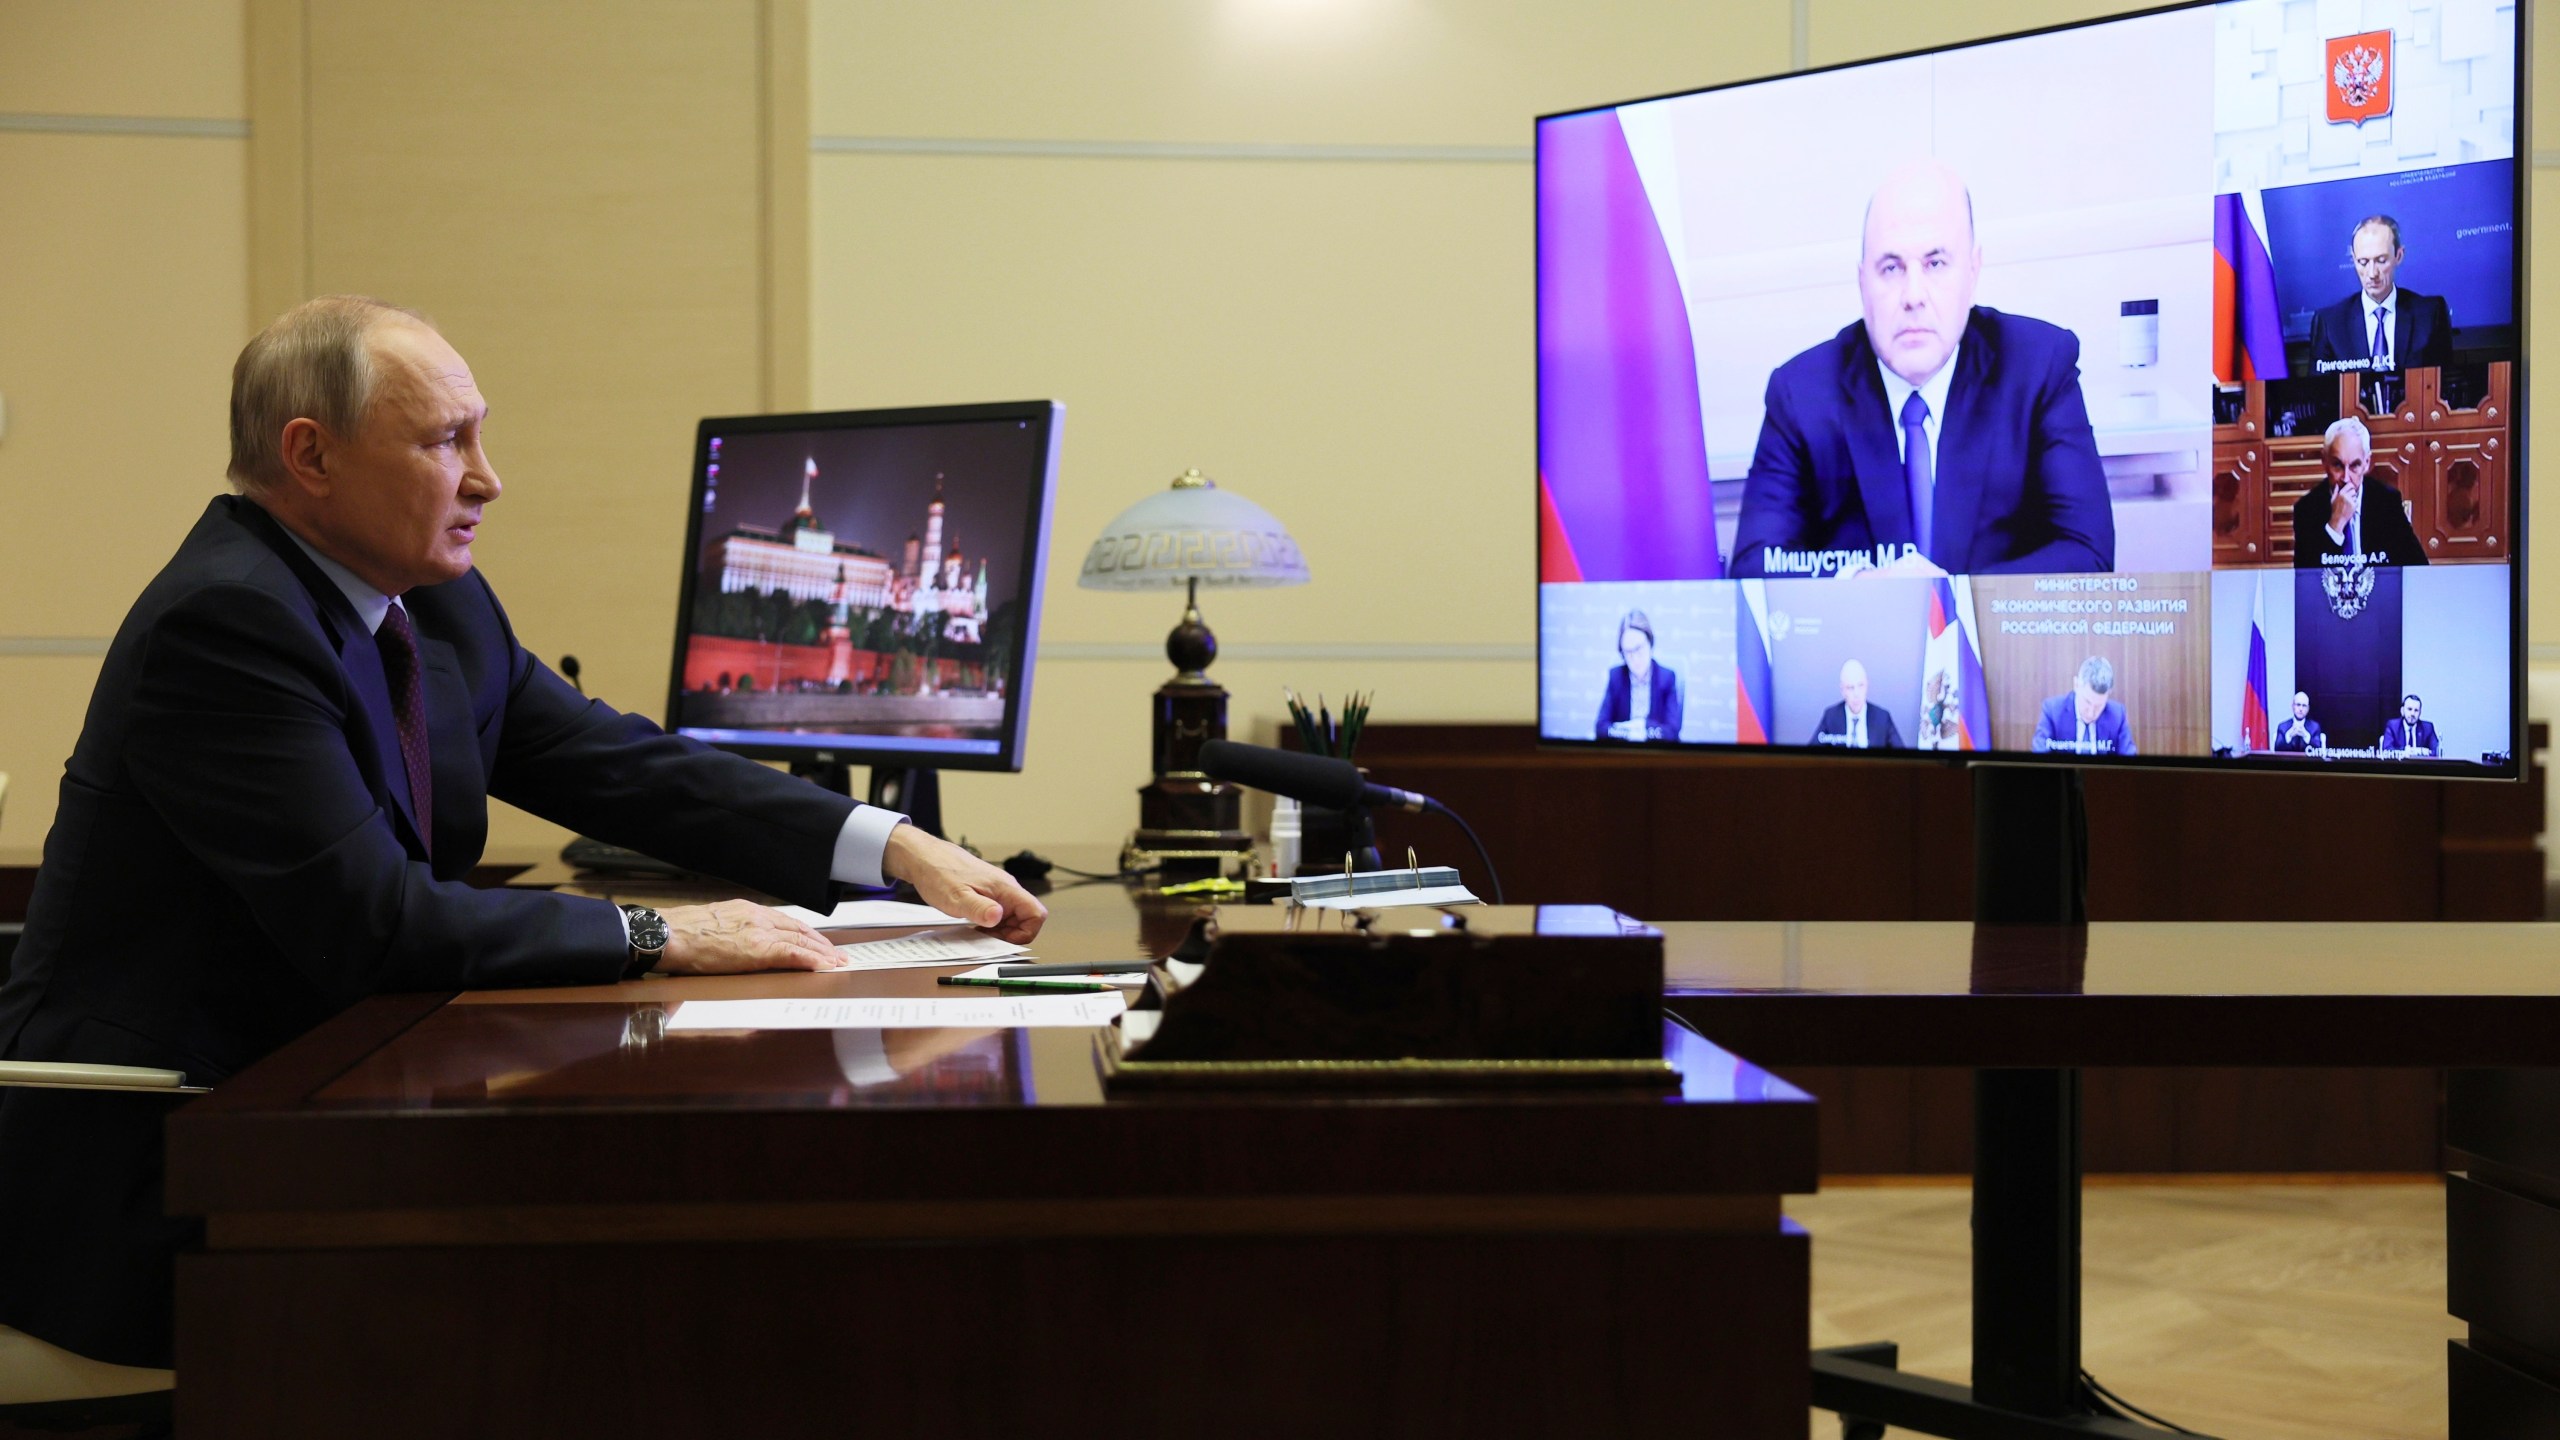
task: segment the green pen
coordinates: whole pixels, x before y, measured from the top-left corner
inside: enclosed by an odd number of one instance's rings
[[[1120,988],[1112,985],[1077,981],[1065,981],[1022,978],[981,978],[958,976],[938,977],[937,983],[943,985],[992,987],[1010,990],[1021,989],[1073,993],[1106,993]]]

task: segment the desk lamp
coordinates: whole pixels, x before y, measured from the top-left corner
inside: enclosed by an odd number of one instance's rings
[[[1197,753],[1204,742],[1226,736],[1227,692],[1204,673],[1217,654],[1216,639],[1203,620],[1197,602],[1200,587],[1279,587],[1308,583],[1309,571],[1296,543],[1282,524],[1260,507],[1189,468],[1167,489],[1140,500],[1111,521],[1091,547],[1080,574],[1080,587],[1103,590],[1184,589],[1185,611],[1167,639],[1166,652],[1177,673],[1155,691],[1152,734],[1153,780],[1140,790],[1140,824],[1123,850],[1121,868],[1161,865],[1168,879],[1217,875],[1229,860],[1250,854],[1251,840],[1241,827],[1241,789],[1202,774]]]

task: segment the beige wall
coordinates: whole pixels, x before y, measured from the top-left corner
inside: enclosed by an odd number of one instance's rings
[[[1996,0],[1951,10],[1877,0],[1565,6],[1521,0],[953,0],[654,0],[611,7],[336,0],[23,0],[0,6],[0,113],[228,121],[231,134],[65,133],[0,120],[0,493],[0,768],[15,772],[0,850],[38,841],[105,635],[220,481],[222,385],[239,340],[282,305],[325,288],[369,288],[437,315],[497,403],[490,440],[509,487],[481,550],[529,645],[548,657],[575,650],[605,698],[655,714],[664,680],[691,423],[714,411],[1056,396],[1071,407],[1028,771],[952,780],[953,822],[990,846],[1117,838],[1146,768],[1143,712],[1172,598],[1081,593],[1072,581],[1085,542],[1120,507],[1193,464],[1277,512],[1305,542],[1317,583],[1214,602],[1240,732],[1277,714],[1277,688],[1376,689],[1381,719],[1527,718],[1531,709],[1531,326],[1529,120],[1534,113],[2087,16],[2112,6]],[[1101,155],[938,154],[947,141],[1101,143]],[[2535,586],[2534,633],[2560,641],[2560,583]],[[1215,146],[1352,147],[1320,158],[1242,159]],[[550,843],[548,827],[502,815],[498,844]],[[1126,141],[1213,147],[1209,158],[1129,155]],[[2560,579],[2560,537],[2536,524],[2538,570]],[[2541,106],[2537,146],[2560,155],[2560,107]],[[2560,318],[2537,297],[2543,349],[2560,342]]]
[[[23,850],[41,842],[107,634],[221,484],[227,370],[248,322],[242,12],[238,0],[18,0],[0,11],[0,205],[0,508],[0,768],[14,777],[0,824],[0,850]]]
[[[1227,651],[1212,672],[1234,693],[1230,730],[1250,737],[1280,714],[1280,685],[1330,694],[1374,688],[1381,720],[1526,719],[1532,715],[1533,329],[1529,118],[1541,111],[1786,68],[1792,27],[1786,5],[1564,7],[1546,3],[1127,3],[897,5],[813,0],[811,52],[812,388],[822,407],[1055,396],[1069,405],[1027,767],[1021,776],[946,776],[951,825],[993,843],[1118,840],[1136,821],[1134,790],[1148,777],[1147,693],[1171,672],[1157,647],[1180,610],[1176,596],[1087,593],[1074,584],[1083,551],[1114,513],[1191,465],[1275,512],[1301,542],[1315,577],[1304,589],[1217,595],[1206,610]],[[958,140],[1360,147],[1361,155],[1280,159],[881,153]]]

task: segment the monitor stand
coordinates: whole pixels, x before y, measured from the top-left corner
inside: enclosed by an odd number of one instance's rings
[[[2152,1437],[2164,1433],[2131,1420],[2093,1389],[2081,1366],[2081,1075],[2074,1067],[1976,1070],[1971,1387],[1898,1372],[1898,1347],[1890,1341],[1817,1350],[1813,1358],[1814,1404],[1841,1414],[1846,1440],[1876,1440],[1887,1428],[1948,1437]],[[1990,764],[1974,767],[1975,925],[1982,926],[2044,926],[2061,942],[2055,954],[2086,956],[2088,851],[2084,789],[2078,768]],[[2079,971],[2066,961],[2056,966],[2057,984],[2037,988],[2066,988]]]
[[[910,823],[936,838],[947,838],[943,828],[937,769],[926,767],[895,767],[872,765],[867,803],[905,813]],[[852,794],[851,766],[837,760],[793,760],[790,772],[836,794]]]

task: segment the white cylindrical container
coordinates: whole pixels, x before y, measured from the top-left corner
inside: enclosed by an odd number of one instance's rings
[[[2126,367],[2145,368],[2157,365],[2159,357],[2159,301],[2155,299],[2125,300],[2120,303],[2120,361]]]
[[[1287,797],[1275,797],[1270,829],[1271,851],[1276,874],[1283,878],[1294,877],[1298,867],[1301,849],[1301,808],[1299,800]]]

